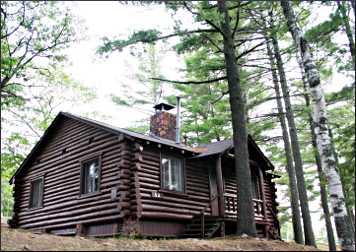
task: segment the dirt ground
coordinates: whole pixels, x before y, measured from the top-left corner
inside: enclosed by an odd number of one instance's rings
[[[157,240],[139,239],[117,238],[100,238],[68,237],[45,234],[35,234],[25,230],[17,229],[10,229],[2,225],[1,230],[1,251],[16,250],[54,251],[75,251],[80,250],[85,251],[89,250],[94,251],[147,251],[151,251],[155,250],[162,251],[178,250],[183,251],[191,250],[198,251],[215,251],[220,250],[249,251],[319,251],[315,248],[306,246],[301,246],[294,243],[288,243],[280,241],[276,241],[254,238],[238,238],[234,237],[216,238],[207,240],[195,239],[177,239]]]

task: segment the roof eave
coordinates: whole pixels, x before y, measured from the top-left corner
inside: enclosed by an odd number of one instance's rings
[[[62,116],[76,120],[86,124],[88,124],[94,127],[102,129],[115,135],[119,135],[121,134],[125,135],[128,139],[132,138],[137,139],[153,142],[160,144],[169,146],[178,149],[186,151],[193,154],[197,154],[198,153],[190,149],[182,146],[178,146],[174,144],[163,142],[158,139],[157,140],[153,138],[148,140],[149,139],[142,139],[138,137],[130,135],[117,129],[113,129],[104,125],[93,122],[94,121],[86,120],[85,118],[81,118],[66,112],[59,112],[58,114],[47,129],[45,131],[39,140],[32,149],[31,151],[26,157],[9,181],[10,185],[14,183],[14,179],[19,173],[27,164],[31,159],[34,154],[40,146],[59,119]]]

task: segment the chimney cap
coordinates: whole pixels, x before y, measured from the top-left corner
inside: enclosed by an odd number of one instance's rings
[[[153,108],[155,108],[155,110],[162,110],[160,111],[165,110],[167,111],[170,110],[174,108],[174,106],[166,103],[158,103],[160,104],[156,104]]]

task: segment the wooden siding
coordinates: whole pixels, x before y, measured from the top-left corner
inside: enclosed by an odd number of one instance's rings
[[[112,188],[119,188],[119,173],[118,165],[122,159],[123,141],[115,135],[71,119],[64,118],[50,136],[45,145],[36,156],[35,160],[28,165],[16,178],[14,192],[15,199],[13,220],[16,227],[34,229],[47,230],[72,227],[79,223],[85,224],[94,222],[117,221],[120,216],[117,199],[112,197]],[[100,192],[92,195],[80,195],[80,164],[79,160],[96,153],[101,156],[101,175]],[[30,179],[39,176],[44,176],[44,184],[43,207],[36,209],[29,209]]]
[[[206,210],[206,214],[210,214],[211,209],[209,205],[210,201],[210,195],[208,171],[208,164],[206,163],[190,159],[185,159],[185,193],[172,192],[161,190],[160,173],[160,151],[165,154],[172,154],[177,155],[177,152],[174,153],[167,148],[162,147],[160,150],[158,147],[145,146],[139,161],[139,169],[137,172],[139,183],[139,191],[141,206],[142,208],[139,217],[147,218],[170,219],[191,219],[194,215],[199,214],[202,209],[208,204]],[[158,192],[161,197],[153,197],[151,192]]]
[[[265,172],[262,170],[263,178],[263,188],[262,188],[265,200],[266,208],[266,218],[256,216],[256,223],[259,224],[259,223],[268,224],[272,226],[276,225],[276,216],[277,212],[276,205],[277,205],[276,200],[275,187],[275,183],[271,181],[271,176],[267,176]],[[227,159],[223,164],[224,192],[228,195],[236,195],[237,191],[236,184],[236,176],[235,170],[231,161]],[[224,217],[232,219],[236,218],[236,214],[226,212]],[[261,169],[261,167],[258,168]]]

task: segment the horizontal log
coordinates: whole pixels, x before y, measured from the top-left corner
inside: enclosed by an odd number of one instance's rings
[[[22,225],[20,226],[23,228],[30,228],[44,226],[57,223],[62,223],[68,221],[72,221],[76,220],[78,221],[84,219],[92,218],[96,218],[101,215],[116,214],[118,215],[119,213],[120,212],[116,209],[112,209],[108,210],[97,212],[86,214],[81,215],[73,217],[74,216],[69,217],[56,219],[47,221],[38,222],[30,224]]]
[[[100,194],[90,195],[85,196],[87,197],[81,197],[80,198],[79,193],[74,196],[69,196],[66,198],[64,198],[52,201],[45,204],[45,206],[46,208],[51,206],[53,205],[57,205],[61,203],[77,201],[80,202],[93,200],[94,198],[97,199],[100,197],[105,196],[105,194],[109,196],[111,195],[111,190],[110,188],[108,189],[104,189],[100,191]],[[28,206],[29,205],[26,205],[26,210]]]
[[[83,132],[97,130],[98,132],[98,129],[92,128],[82,124],[79,124],[75,125],[64,125],[60,128],[53,134],[51,136],[51,141],[48,142],[48,149],[50,150],[53,148],[57,148],[65,143],[69,141],[67,140],[73,139],[73,137],[78,136],[78,133]],[[60,130],[64,128],[62,127],[67,128],[63,131],[64,130]]]
[[[91,153],[94,153],[100,150],[104,152],[109,151],[111,151],[117,147],[116,144],[115,140],[110,140],[100,145],[96,146],[90,149],[86,148],[82,150],[79,150],[74,153],[66,158],[66,160],[62,160],[61,158],[57,158],[50,161],[52,162],[41,163],[41,167],[38,167],[38,170],[35,170],[31,172],[30,169],[26,174],[26,176],[32,176],[34,172],[37,174],[43,172],[49,173],[53,171],[57,171],[57,170],[62,168],[65,167],[66,162],[72,161],[73,163],[77,162],[79,165],[79,158],[81,158]]]
[[[46,215],[58,213],[66,211],[70,211],[74,210],[93,206],[97,205],[110,203],[113,202],[109,197],[103,198],[103,197],[98,200],[92,201],[88,203],[88,202],[75,203],[69,204],[63,204],[58,207],[54,208],[55,207],[49,208],[45,207],[35,211],[25,211],[18,213],[18,214],[21,219],[36,218],[42,216],[46,216]]]
[[[189,220],[193,218],[193,215],[191,214],[181,214],[167,213],[161,212],[163,213],[158,212],[144,211],[141,212],[141,217],[144,218],[168,219],[185,220]]]
[[[160,181],[158,180],[160,180],[160,176],[159,175],[155,175],[149,174],[145,172],[139,171],[138,173],[139,177],[152,179]]]
[[[195,215],[200,214],[200,211],[197,210],[197,211],[185,209],[179,209],[171,207],[151,205],[143,203],[142,202],[142,207],[143,211],[153,211],[175,213],[187,214],[191,214]]]
[[[156,189],[156,190],[160,189],[160,185],[152,185],[148,183],[146,183],[140,182],[140,187],[150,189]]]
[[[77,224],[86,224],[102,222],[114,221],[118,221],[118,219],[122,218],[122,215],[110,215],[108,216],[103,216],[105,217],[86,219],[88,220],[73,221],[65,223],[60,224],[48,225],[42,227],[40,228],[50,229],[54,229],[66,227],[74,226]]]
[[[130,187],[129,185],[119,184],[118,187],[119,190],[124,190],[125,191],[131,188]]]
[[[46,148],[37,158],[41,160],[39,164],[35,164],[34,168],[39,168],[37,167],[41,165],[41,163],[47,162],[52,160],[56,157],[65,157],[69,155],[78,149],[82,149],[84,147],[90,147],[87,140],[88,138],[93,136],[93,134],[96,138],[96,144],[100,143],[108,139],[113,137],[113,135],[107,134],[96,130],[94,131],[89,132],[84,136],[80,136],[80,132],[76,137],[76,139],[69,139],[68,142],[62,142],[63,146],[59,146],[56,148],[51,149],[46,147]],[[65,154],[62,153],[63,149],[67,149]],[[92,147],[95,145],[90,146]]]
[[[184,209],[191,209],[199,211],[201,211],[205,206],[189,204],[190,202],[185,204],[181,203],[178,203],[168,202],[164,199],[159,200],[155,200],[141,199],[142,204],[152,205],[157,206],[161,206],[174,207]],[[206,210],[209,211],[210,211],[210,207],[207,207]],[[144,207],[143,208],[144,210]]]
[[[160,175],[160,171],[159,170],[155,170],[147,169],[142,166],[141,167],[140,172],[148,174],[151,174],[159,176]]]
[[[19,224],[22,225],[34,222],[38,223],[39,222],[43,220],[48,220],[55,219],[63,217],[69,217],[67,216],[73,217],[86,213],[90,212],[92,213],[96,211],[98,212],[102,212],[104,210],[111,209],[115,209],[117,205],[117,203],[110,203],[108,204],[103,204],[91,207],[82,208],[71,211],[65,211],[60,213],[50,214],[40,217],[36,217],[27,219],[26,220],[22,219],[19,220]]]
[[[88,139],[92,137],[96,140],[94,141],[99,141],[104,138],[106,138],[112,136],[112,134],[103,133],[103,131],[102,130],[94,129],[87,130],[89,129],[87,129],[81,132],[77,132],[74,137],[68,138],[66,140],[66,136],[65,136],[60,140],[60,144],[56,146],[48,146],[42,154],[38,156],[42,161],[46,161],[51,159],[55,156],[58,155],[62,155],[62,150],[65,149],[67,150],[67,153],[63,155],[67,155],[76,147],[81,147],[85,145],[88,146]]]
[[[158,172],[160,171],[160,167],[158,165],[156,166],[148,165],[143,163],[139,164],[141,165],[141,170],[143,169],[147,169],[151,171],[155,171]]]
[[[105,138],[100,141],[97,142],[96,145],[88,146],[88,144],[82,144],[73,150],[69,152],[65,155],[57,155],[56,157],[50,158],[47,160],[41,160],[41,162],[35,166],[30,167],[29,172],[32,168],[36,171],[40,170],[45,166],[47,166],[59,161],[76,158],[81,157],[86,155],[91,152],[89,151],[96,150],[96,151],[101,150],[101,149],[110,145],[109,143],[115,144],[117,149],[117,141],[115,137],[111,136]]]

